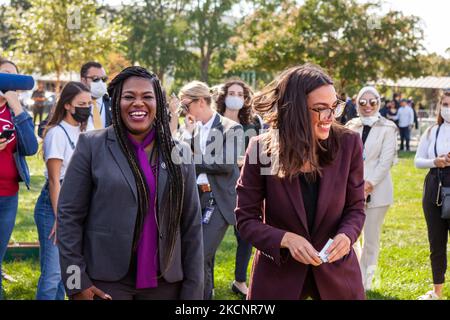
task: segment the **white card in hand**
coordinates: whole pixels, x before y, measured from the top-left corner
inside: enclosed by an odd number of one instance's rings
[[[329,239],[328,241],[321,251],[320,250],[319,256],[323,263],[327,263],[328,261],[328,254],[326,254],[326,250],[330,247],[334,240],[333,239]]]

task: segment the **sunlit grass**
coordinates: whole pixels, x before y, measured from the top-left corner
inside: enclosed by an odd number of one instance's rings
[[[368,292],[368,299],[415,299],[430,289],[432,285],[429,251],[426,228],[421,205],[422,188],[426,170],[417,170],[413,164],[413,153],[401,153],[399,162],[392,170],[395,188],[395,203],[387,214],[381,238],[381,251],[378,271],[375,279],[373,291]],[[12,239],[16,241],[25,242],[37,240],[37,233],[33,217],[34,205],[44,181],[43,172],[43,163],[40,156],[35,156],[28,159],[32,175],[32,189],[28,192],[23,186],[20,195],[20,205],[17,223]],[[236,242],[232,227],[230,227],[220,247],[216,257],[215,278],[215,293],[216,299],[239,299],[236,295],[231,292],[230,287],[234,277],[234,271]],[[7,299],[33,299],[39,273],[38,261],[23,261],[14,263],[4,263],[4,270],[16,279],[17,283],[4,282]],[[444,294],[448,294],[450,285],[446,284]]]

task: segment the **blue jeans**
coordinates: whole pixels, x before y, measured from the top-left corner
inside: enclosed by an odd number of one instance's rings
[[[0,196],[0,301],[2,298],[2,278],[1,276],[2,264],[7,248],[10,239],[15,223],[18,206],[18,194],[12,196]]]
[[[410,128],[408,127],[401,127],[399,128],[400,132],[400,140],[401,138],[400,150],[403,151],[404,149],[404,141],[406,141],[406,150],[409,151],[410,151]]]
[[[50,233],[55,221],[55,215],[51,203],[47,182],[42,190],[35,207],[35,211],[34,216],[38,231],[40,246],[40,262],[41,274],[38,282],[38,286],[36,296],[36,300],[64,300],[65,296],[65,292],[62,280],[59,259],[59,252],[57,246],[53,244],[54,238],[48,239]]]

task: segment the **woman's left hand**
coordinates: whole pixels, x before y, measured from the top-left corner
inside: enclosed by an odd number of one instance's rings
[[[373,191],[374,188],[371,182],[367,181],[365,181],[364,186],[364,195],[366,199],[368,195],[369,194]]]
[[[48,239],[52,239],[50,238],[54,237],[53,244],[56,245],[57,237],[56,231],[57,229],[57,221],[55,221],[55,222],[50,233],[48,237]]]
[[[341,234],[336,235],[333,242],[327,251],[328,257],[328,263],[332,263],[339,260],[350,252],[351,246],[351,241],[349,237],[343,233],[339,233]]]

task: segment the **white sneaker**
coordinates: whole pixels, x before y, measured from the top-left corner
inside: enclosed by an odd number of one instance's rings
[[[418,296],[418,300],[440,300],[439,296],[433,291],[428,291],[427,293],[419,297]]]

